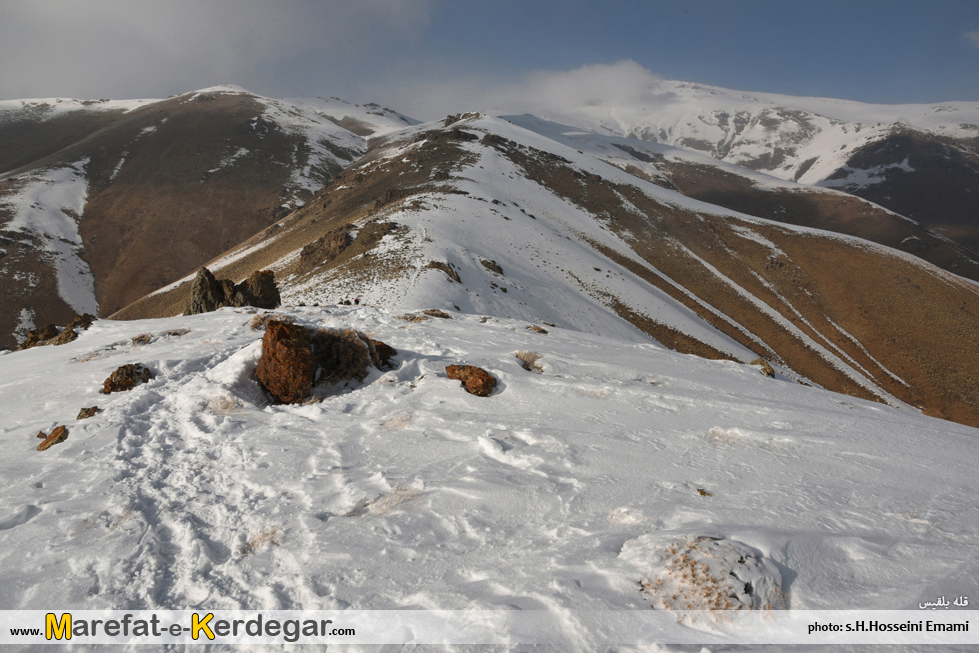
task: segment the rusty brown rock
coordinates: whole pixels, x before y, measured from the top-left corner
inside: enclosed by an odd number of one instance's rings
[[[256,372],[259,381],[272,397],[283,403],[299,403],[308,396],[312,385],[317,366],[313,351],[309,333],[304,327],[275,320],[269,320],[266,325],[262,353]]]
[[[87,419],[102,411],[98,406],[93,406],[86,408],[82,408],[75,420]]]
[[[150,370],[144,365],[140,363],[122,365],[116,370],[105,380],[101,394],[109,394],[113,392],[128,391],[140,384],[148,382],[152,377]]]
[[[491,394],[497,383],[496,379],[484,370],[475,366],[467,365],[451,365],[446,367],[447,376],[451,379],[460,380],[466,391],[477,396],[485,397]]]
[[[55,428],[50,435],[45,436],[45,438],[37,447],[37,451],[43,451],[54,445],[62,442],[67,439],[68,435],[67,428],[63,425],[62,425]],[[38,437],[42,437],[43,433],[40,433]]]

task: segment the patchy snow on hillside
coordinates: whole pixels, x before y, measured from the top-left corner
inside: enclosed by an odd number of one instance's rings
[[[644,140],[687,148],[732,163],[760,170],[777,177],[812,184],[825,179],[839,169],[860,146],[888,135],[894,128],[911,128],[951,138],[974,138],[979,132],[979,104],[972,102],[950,102],[937,105],[874,105],[835,99],[797,97],[763,93],[752,93],[678,81],[658,80],[644,89],[633,104],[620,105],[598,101],[582,106],[570,106],[542,114],[543,118],[601,134]]]
[[[327,98],[289,98],[285,101],[321,116],[329,118],[339,122],[345,119],[359,123],[363,128],[372,131],[371,136],[380,136],[410,126],[419,124],[419,121],[399,113],[391,109],[372,103],[361,105],[356,105],[335,97]]]
[[[12,212],[13,217],[5,226],[6,230],[26,232],[42,240],[45,253],[53,263],[56,272],[59,296],[78,314],[86,313],[97,314],[98,308],[91,268],[82,257],[83,247],[78,228],[78,222],[84,210],[88,192],[88,182],[85,171],[89,159],[85,158],[70,166],[44,169],[22,175],[26,182],[17,192],[0,197],[0,204]]]
[[[979,511],[972,482],[979,430],[763,376],[752,366],[682,355],[654,345],[551,327],[546,335],[531,332],[524,321],[465,315],[405,323],[397,309],[332,306],[278,309],[309,327],[354,327],[398,349],[391,370],[373,370],[362,383],[318,388],[319,399],[294,406],[271,405],[254,377],[263,335],[250,327],[255,309],[224,309],[205,315],[129,322],[98,321],[75,342],[0,356],[0,405],[4,406],[0,479],[0,609],[128,609],[275,609],[536,610],[549,618],[548,651],[636,650],[608,647],[602,611],[675,609],[680,598],[708,608],[717,597],[699,591],[679,574],[686,563],[712,567],[711,586],[731,589],[733,606],[815,609],[913,609],[937,596],[971,595],[979,568]],[[445,374],[446,364],[478,364],[500,381],[490,397],[472,397]],[[152,380],[126,393],[99,394],[102,382],[118,366],[139,361],[151,368]],[[63,423],[68,439],[42,452],[35,435]],[[514,355],[522,350],[539,354],[534,374]],[[103,412],[76,421],[78,409],[97,404]]]

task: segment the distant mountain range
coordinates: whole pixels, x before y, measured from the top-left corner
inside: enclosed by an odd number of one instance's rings
[[[745,363],[762,357],[780,377],[979,426],[979,257],[973,249],[979,228],[978,158],[979,106],[879,107],[832,101],[755,95],[672,82],[652,91],[648,107],[587,106],[548,116],[463,114],[425,125],[377,105],[355,106],[336,100],[270,100],[233,87],[216,87],[156,102],[17,101],[0,104],[0,136],[4,141],[0,182],[2,330],[8,347],[28,329],[84,310],[122,319],[168,316],[183,311],[195,270],[204,263],[218,276],[240,281],[256,269],[272,269],[286,303],[322,305],[358,299],[366,304],[443,310],[516,319],[633,339],[644,334],[677,351]],[[960,209],[941,211],[951,197]]]

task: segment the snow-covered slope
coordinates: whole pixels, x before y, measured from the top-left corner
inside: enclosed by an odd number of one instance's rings
[[[979,104],[972,102],[950,102],[933,105],[873,105],[843,100],[797,97],[763,93],[751,93],[680,81],[658,80],[643,90],[641,99],[631,106],[607,105],[600,100],[541,117],[584,127],[594,131],[690,148],[729,162],[760,170],[781,178],[814,184],[826,179],[844,165],[856,150],[891,133],[896,126],[957,139],[967,139],[979,136]]]
[[[633,339],[650,337],[678,351],[745,362],[761,357],[773,363],[782,376],[894,405],[910,404],[933,414],[975,425],[979,416],[971,371],[979,338],[972,315],[979,313],[979,286],[904,253],[857,238],[755,218],[686,197],[499,118],[471,115],[394,132],[294,215],[207,264],[218,276],[240,281],[257,269],[274,269],[286,302],[326,305],[357,298],[370,305],[429,308],[545,322],[590,333]],[[178,314],[187,306],[189,276],[129,306],[117,315],[127,319]]]
[[[970,279],[979,280],[979,254],[929,229],[922,224],[854,195],[819,186],[805,185],[720,160],[695,150],[636,139],[606,135],[524,114],[500,116],[507,121],[540,134],[585,154],[589,154],[640,177],[703,201],[771,220],[848,234],[912,253],[927,261]]]
[[[979,568],[979,514],[972,482],[979,430],[762,376],[756,367],[679,354],[651,344],[555,328],[535,334],[524,320],[484,319],[477,313],[414,323],[397,319],[399,308],[329,306],[280,309],[304,325],[360,329],[398,349],[392,371],[373,371],[362,384],[318,388],[319,400],[299,406],[269,405],[254,377],[262,333],[251,329],[254,310],[225,310],[198,316],[128,322],[100,321],[73,343],[0,356],[0,440],[0,607],[7,610],[152,609],[380,609],[541,610],[547,617],[546,650],[584,651],[633,650],[634,642],[613,642],[601,611],[659,609],[673,601],[660,587],[691,596],[682,579],[670,575],[671,553],[708,535],[710,546],[756,557],[755,583],[791,609],[915,609],[936,596],[971,595]],[[491,397],[474,397],[444,375],[446,364],[478,364],[500,380]],[[154,379],[126,393],[98,394],[103,380],[118,366],[138,361],[150,367]],[[68,440],[39,453],[35,433],[67,424]],[[525,371],[515,351],[538,352],[540,373]],[[74,420],[78,409],[97,405],[103,410],[87,420]],[[726,575],[724,556],[710,558]],[[714,596],[691,599],[707,608]],[[501,648],[514,643],[498,632]]]
[[[598,96],[578,106],[566,106],[540,117],[606,135],[628,137],[687,148],[719,160],[760,171],[783,179],[844,190],[911,218],[974,251],[979,251],[979,228],[974,220],[979,208],[979,105],[974,102],[947,102],[930,105],[871,105],[851,101],[745,92],[677,81],[661,80],[629,92],[630,100],[608,100]]]
[[[345,128],[364,136],[379,136],[420,122],[393,110],[374,103],[359,105],[349,103],[339,98],[332,97],[328,99],[320,98],[290,98],[285,101],[333,121]]]

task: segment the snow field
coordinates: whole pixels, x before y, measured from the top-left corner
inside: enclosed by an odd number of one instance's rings
[[[907,609],[940,594],[965,593],[978,570],[979,515],[970,481],[977,430],[766,377],[750,366],[677,354],[655,345],[554,328],[537,335],[522,321],[464,315],[409,324],[395,318],[404,311],[359,307],[279,309],[310,326],[358,328],[398,349],[394,370],[372,372],[362,384],[319,389],[320,400],[297,406],[269,406],[254,378],[262,333],[250,329],[251,312],[226,308],[206,315],[128,322],[99,321],[73,343],[0,356],[3,456],[0,460],[0,600],[4,609],[70,608],[453,609],[544,610],[558,619],[563,650],[600,650],[598,610],[660,607],[640,583],[670,576],[670,548],[705,535],[720,540],[705,548],[715,561],[750,553],[743,581],[776,582],[792,609]],[[443,373],[452,362],[482,366],[500,381],[492,397],[474,398]],[[148,364],[155,378],[127,393],[98,395],[101,383],[116,367],[133,361]],[[68,440],[39,453],[35,433],[67,424]],[[517,351],[539,352],[540,375],[524,370]],[[78,409],[98,404],[104,412],[76,423]],[[132,337],[149,333],[148,344],[133,344]]]
[[[88,183],[85,171],[89,159],[85,158],[70,166],[45,169],[26,175],[26,183],[15,193],[0,198],[0,205],[5,205],[14,215],[6,225],[7,230],[27,232],[44,240],[44,251],[51,259],[56,272],[59,296],[79,314],[98,312],[93,276],[89,265],[81,256],[83,245],[78,229],[78,222],[84,210],[88,194]]]

